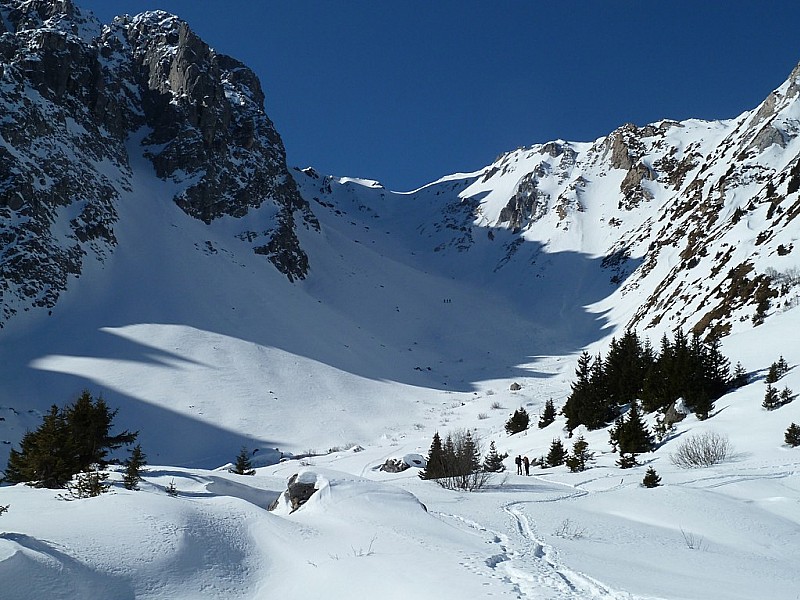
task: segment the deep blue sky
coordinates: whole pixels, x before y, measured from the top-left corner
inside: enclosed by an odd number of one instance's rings
[[[558,138],[577,141],[592,141],[628,121],[641,125],[664,118],[730,118],[754,107],[783,82],[800,59],[800,4],[797,0],[764,2],[675,0],[666,1],[612,0],[575,1],[379,0],[314,1],[298,0],[74,0],[107,23],[116,14],[161,8],[181,16],[211,46],[248,64],[260,78],[266,94],[266,110],[284,140],[290,166],[312,166],[324,173],[377,179],[393,190],[409,190],[450,173],[480,169],[502,152]]]

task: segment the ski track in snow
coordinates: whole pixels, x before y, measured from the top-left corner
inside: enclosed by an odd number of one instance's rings
[[[591,598],[606,600],[657,600],[653,597],[636,596],[624,591],[616,590],[594,578],[569,568],[561,562],[557,550],[537,537],[530,520],[523,511],[523,505],[538,503],[536,501],[518,501],[503,505],[502,509],[510,519],[507,533],[494,531],[479,523],[459,515],[444,513],[435,513],[441,518],[446,519],[464,527],[488,534],[497,552],[484,559],[482,563],[478,559],[461,563],[466,569],[479,574],[485,571],[484,566],[490,569],[491,577],[498,578],[510,585],[519,599],[564,600],[585,600]]]

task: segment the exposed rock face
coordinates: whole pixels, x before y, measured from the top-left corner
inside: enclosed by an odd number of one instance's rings
[[[105,27],[82,14],[70,0],[3,0],[0,6],[0,105],[7,118],[0,120],[0,308],[0,325],[19,310],[34,306],[52,307],[66,287],[70,276],[80,276],[87,258],[105,260],[117,244],[114,231],[121,194],[131,190],[132,177],[128,152],[140,131],[148,131],[140,146],[132,149],[149,157],[158,176],[176,183],[175,202],[188,214],[207,223],[224,215],[240,217],[268,201],[276,207],[274,219],[248,235],[256,253],[263,254],[291,280],[307,276],[308,260],[295,234],[296,219],[315,229],[317,222],[299,193],[285,163],[285,152],[279,136],[263,109],[264,96],[256,76],[240,62],[213,51],[178,18],[159,11],[119,20]]]
[[[308,473],[294,474],[288,481],[286,490],[270,505],[269,510],[274,511],[278,506],[281,501],[285,502],[292,513],[306,503],[316,491],[316,476],[312,473]]]

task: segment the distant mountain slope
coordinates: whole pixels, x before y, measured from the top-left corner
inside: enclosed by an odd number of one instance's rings
[[[300,451],[361,441],[380,430],[385,437],[403,436],[435,406],[460,404],[518,379],[562,400],[572,372],[571,357],[632,325],[652,338],[678,326],[709,335],[744,331],[796,306],[798,293],[798,77],[798,70],[758,108],[726,122],[687,121],[625,126],[592,143],[552,142],[506,153],[480,172],[450,175],[410,193],[391,192],[375,182],[287,169],[281,140],[265,113],[260,83],[245,66],[210,49],[177,17],[154,11],[102,26],[69,2],[8,0],[0,2],[2,59],[0,159],[0,408],[8,412],[0,427],[0,458],[51,403],[65,403],[84,386],[102,392],[163,462],[217,466],[243,445]]]
[[[724,335],[737,328],[755,326],[772,314],[798,305],[800,253],[796,247],[800,210],[800,66],[760,106],[729,122],[665,121],[641,127],[627,124],[593,143],[552,142],[506,153],[480,172],[446,178],[409,194],[398,195],[379,188],[379,184],[356,185],[352,180],[327,178],[315,189],[303,192],[310,200],[337,213],[364,215],[364,207],[386,213],[388,205],[401,206],[407,231],[414,230],[418,252],[461,253],[464,263],[473,264],[477,253],[492,271],[513,270],[518,278],[557,276],[566,287],[580,283],[581,278],[562,269],[545,275],[547,261],[565,251],[596,258],[618,290],[596,306],[618,325],[662,330],[682,327],[706,335]],[[499,238],[498,229],[512,233]]]

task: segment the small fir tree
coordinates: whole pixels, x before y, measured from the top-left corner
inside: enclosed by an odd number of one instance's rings
[[[178,495],[178,491],[176,486],[174,480],[171,480],[170,484],[165,488],[165,492],[170,496],[173,497],[177,497]]]
[[[762,403],[762,407],[770,411],[775,409],[780,406],[780,397],[778,391],[773,387],[771,383],[768,383],[767,385],[764,399]]]
[[[647,470],[642,482],[642,485],[647,488],[654,488],[660,486],[661,478],[651,465]]]
[[[110,486],[107,482],[108,478],[108,473],[104,472],[99,469],[99,465],[92,465],[89,469],[77,474],[71,482],[67,486],[67,490],[73,498],[80,499],[99,496],[101,494],[107,492]]]
[[[777,373],[778,379],[782,378],[786,374],[787,374],[789,370],[789,366],[787,362],[782,355],[776,363],[775,362]]]
[[[800,426],[792,422],[785,432],[785,443],[791,447],[795,447],[800,446]]]
[[[434,435],[428,454],[426,467],[419,472],[420,479],[437,479],[445,476],[444,449],[439,435],[437,431]]]
[[[639,464],[636,459],[636,454],[632,452],[620,452],[620,458],[615,462],[619,467],[623,469],[631,468]]]
[[[255,469],[253,469],[250,459],[250,452],[246,447],[242,447],[236,459],[236,462],[232,472],[239,475],[255,475]]]
[[[524,431],[528,428],[530,419],[529,415],[523,406],[519,409],[517,409],[505,424],[505,430],[511,435]]]
[[[653,436],[642,420],[637,402],[633,401],[626,419],[621,416],[616,420],[615,424],[609,432],[610,442],[615,451],[619,451],[620,455],[627,454],[639,454],[652,451],[654,446]]]
[[[780,396],[779,401],[781,406],[788,404],[792,401],[794,397],[791,389],[787,387],[783,387],[785,388],[780,392]]]
[[[0,516],[9,510],[10,506],[11,505],[0,505]]]
[[[546,465],[550,467],[560,466],[565,463],[566,453],[562,441],[556,437],[552,442],[546,459]]]
[[[749,376],[747,372],[742,365],[741,362],[737,362],[734,371],[731,384],[733,388],[739,388],[744,386],[748,384],[749,380]]]
[[[556,415],[556,410],[552,398],[551,398],[546,401],[544,409],[539,419],[538,424],[538,428],[544,428],[551,424],[555,421]]]
[[[143,452],[139,443],[131,451],[130,457],[124,463],[125,469],[123,476],[123,484],[126,489],[131,490],[138,490],[138,484],[142,479],[142,473],[143,469],[146,464],[146,456]]]
[[[502,455],[497,452],[494,441],[490,442],[489,450],[483,462],[483,471],[495,473],[503,471],[505,468],[503,461],[507,454]]]
[[[588,462],[593,459],[594,453],[588,451],[588,443],[582,435],[574,442],[571,454],[565,458],[565,463],[571,472],[581,472],[587,469]]]
[[[470,431],[468,429],[463,437],[462,443],[459,444],[457,454],[458,466],[456,475],[464,475],[476,472],[481,470],[480,451],[476,442]]]

